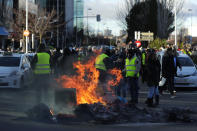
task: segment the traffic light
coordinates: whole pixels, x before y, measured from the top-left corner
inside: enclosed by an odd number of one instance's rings
[[[101,20],[99,13],[96,17],[97,18],[97,22],[100,22]]]

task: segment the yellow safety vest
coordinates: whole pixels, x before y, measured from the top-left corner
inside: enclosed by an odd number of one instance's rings
[[[97,56],[95,63],[95,67],[96,69],[100,69],[106,71],[107,70],[105,65],[103,61],[104,59],[109,57],[109,56],[103,53],[101,55]]]
[[[136,66],[135,64],[137,57],[132,58],[130,61],[127,57],[125,64],[126,68],[126,77],[134,77],[135,76]],[[138,72],[137,77],[139,77],[139,73]]]
[[[51,71],[50,66],[50,55],[47,53],[37,53],[37,56],[38,60],[36,64],[36,66],[34,72],[36,74],[50,74]]]
[[[142,52],[142,65],[145,65],[145,57],[146,57],[144,52],[143,54]]]

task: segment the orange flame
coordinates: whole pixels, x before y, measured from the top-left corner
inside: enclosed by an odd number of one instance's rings
[[[52,109],[50,109],[50,112],[53,117],[54,113]]]
[[[76,88],[77,102],[77,104],[92,104],[100,102],[101,103],[105,105],[106,105],[106,103],[102,96],[98,91],[99,77],[99,72],[94,66],[95,62],[95,58],[91,58],[87,63],[83,64],[79,61],[73,64],[75,66],[73,67],[77,69],[77,75],[69,77],[70,76],[65,75],[60,77],[61,78],[56,81],[62,84],[63,88]],[[122,78],[121,71],[117,69],[115,69],[110,71],[111,74],[116,76],[117,80],[112,80],[106,84],[112,85],[113,86],[119,83],[121,78]]]
[[[109,81],[108,80],[108,85],[113,86],[115,86],[119,84],[121,79],[123,78],[122,75],[122,74],[121,70],[120,70],[116,68],[113,69],[109,71],[110,74],[115,76],[117,78],[115,80],[113,79]]]

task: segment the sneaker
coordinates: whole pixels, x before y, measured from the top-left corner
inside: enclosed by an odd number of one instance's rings
[[[174,96],[169,97],[172,99],[176,98],[176,96],[172,95]]]

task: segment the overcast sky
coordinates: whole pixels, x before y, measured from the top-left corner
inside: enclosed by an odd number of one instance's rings
[[[100,30],[107,29],[111,29],[114,35],[119,35],[119,30],[121,30],[122,29],[120,25],[118,24],[117,15],[117,10],[119,7],[122,0],[83,0],[85,1],[84,14],[86,17],[87,13],[87,9],[89,8],[93,9],[88,11],[88,14],[91,15],[101,14],[101,17],[102,21],[98,23],[96,22],[96,18],[89,18],[88,22],[89,28],[91,28],[97,31],[99,27]],[[183,27],[189,28],[189,32],[190,34],[191,24],[191,12],[188,11],[188,9],[192,9],[192,34],[193,36],[197,36],[197,0],[184,0],[184,6],[182,12],[184,20],[185,21],[182,26]],[[84,20],[85,24],[86,27],[87,25],[87,20]]]

